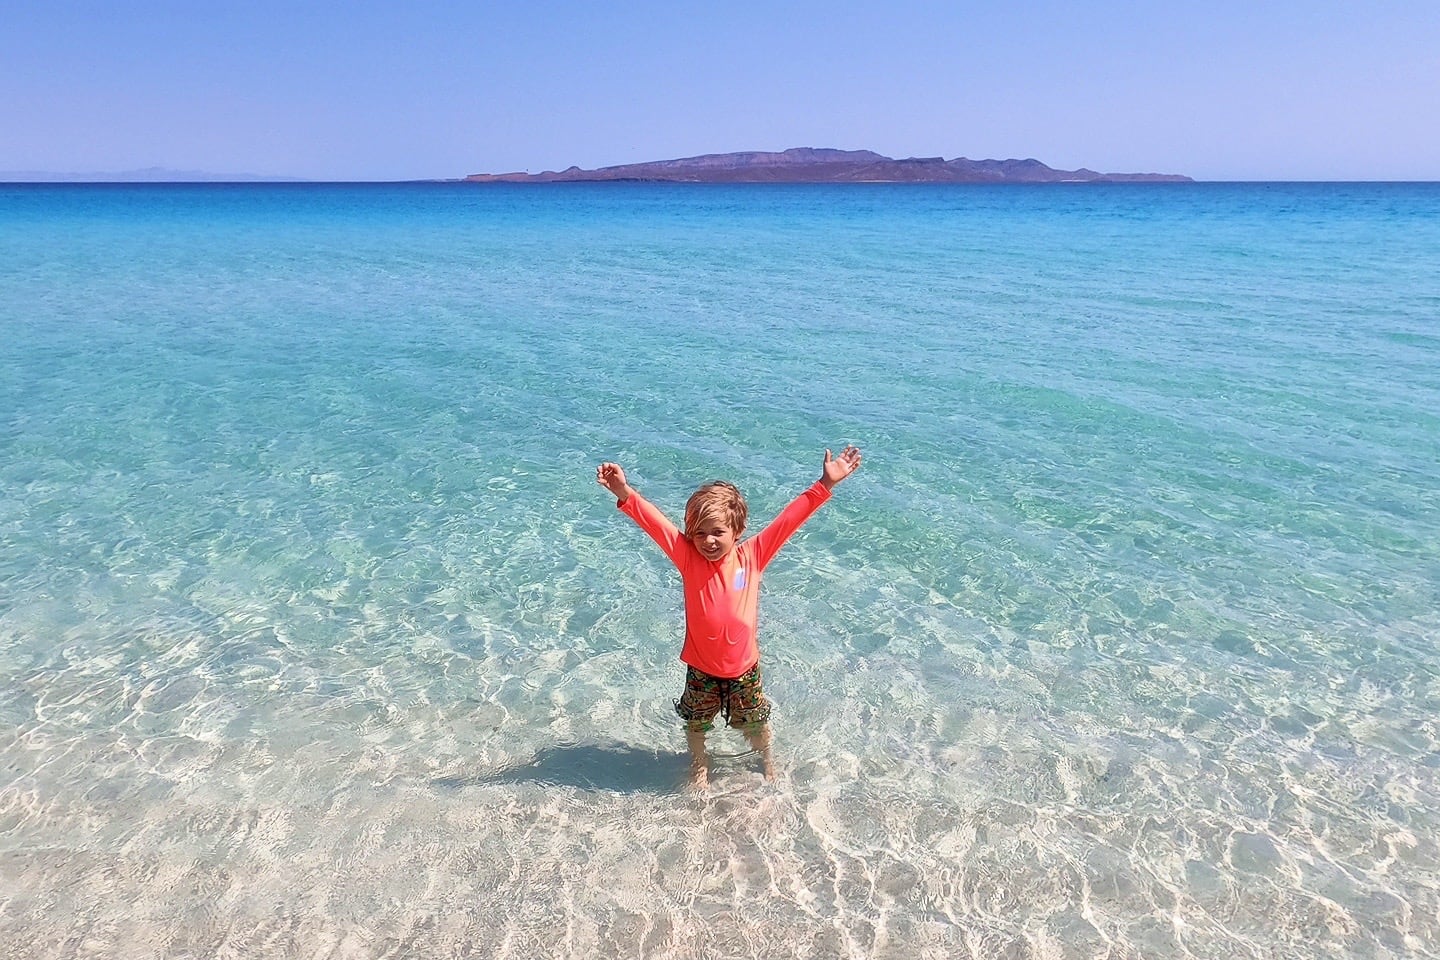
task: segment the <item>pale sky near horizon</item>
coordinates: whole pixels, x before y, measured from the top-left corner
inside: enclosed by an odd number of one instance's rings
[[[447,179],[472,173],[590,167],[720,152],[806,146],[869,149],[894,157],[1037,158],[1057,168],[1183,173],[1205,180],[1440,180],[1440,5],[1433,0],[1173,3],[1115,0],[1075,3],[888,2],[581,3],[574,0],[449,3],[144,0],[20,0],[0,28],[0,171],[98,172],[152,167],[329,180]]]

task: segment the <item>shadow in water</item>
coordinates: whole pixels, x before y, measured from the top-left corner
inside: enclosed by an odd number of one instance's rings
[[[683,786],[689,770],[689,754],[616,744],[582,744],[548,747],[539,751],[530,762],[481,775],[441,777],[431,781],[438,786],[455,788],[469,786],[524,783],[568,786],[589,790],[605,790],[630,793],[635,792],[668,793],[678,792]]]

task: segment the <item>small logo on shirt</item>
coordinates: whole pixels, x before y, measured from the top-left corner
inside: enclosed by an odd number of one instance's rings
[[[743,567],[736,570],[733,579],[733,590],[743,590],[747,582],[746,570]]]

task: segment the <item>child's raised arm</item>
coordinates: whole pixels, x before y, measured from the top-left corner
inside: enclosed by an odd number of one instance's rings
[[[847,445],[837,457],[832,457],[831,451],[826,448],[820,481],[828,491],[852,474],[861,464],[862,457],[860,449],[853,445]]]
[[[596,479],[599,484],[611,492],[616,498],[619,504],[625,503],[635,491],[628,484],[623,468],[618,464],[611,462],[603,462],[597,469]]]
[[[617,508],[631,518],[663,551],[679,567],[689,543],[680,531],[653,505],[628,484],[622,467],[612,462],[605,462],[598,467],[596,477],[598,483],[614,494],[617,500]]]
[[[788,505],[750,541],[753,545],[756,567],[763,569],[788,539],[829,497],[834,486],[844,480],[860,466],[861,451],[853,445],[847,445],[836,458],[828,448],[825,452],[821,478],[817,481],[824,493],[816,492],[813,485],[804,491]]]

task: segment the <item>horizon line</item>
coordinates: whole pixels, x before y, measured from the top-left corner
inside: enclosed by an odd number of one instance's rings
[[[1180,186],[1199,184],[1357,184],[1386,183],[1407,184],[1440,183],[1440,178],[1204,178],[1191,178],[1187,181],[1113,181],[1084,179],[1045,181],[997,181],[977,182],[889,180],[841,181],[703,181],[636,177],[587,180],[477,182],[464,177],[370,178],[315,179],[295,177],[271,177],[236,175],[218,175],[214,177],[150,178],[107,177],[103,175],[38,175],[15,178],[7,172],[0,172],[0,185],[10,186],[33,185],[138,185],[193,186],[216,185],[249,186],[364,185],[463,185],[469,187],[546,187],[601,186],[609,184],[648,184],[672,186],[843,186],[878,185],[970,187],[1083,185],[1088,186]]]

